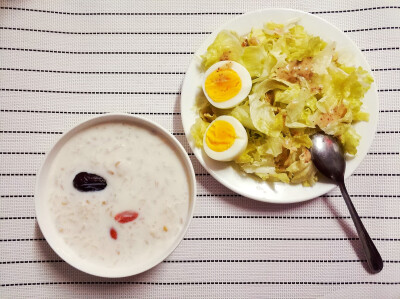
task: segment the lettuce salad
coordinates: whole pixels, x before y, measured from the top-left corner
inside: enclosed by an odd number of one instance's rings
[[[196,146],[201,147],[203,142],[203,136],[208,125],[219,115],[231,115],[238,119],[246,129],[248,136],[248,145],[244,153],[234,161],[244,172],[255,175],[265,181],[279,181],[310,186],[317,181],[316,170],[311,160],[310,148],[313,144],[309,136],[320,131],[337,137],[343,146],[345,152],[355,156],[360,137],[351,124],[358,121],[368,121],[369,114],[361,111],[362,99],[373,81],[368,72],[360,67],[347,66],[335,50],[335,44],[326,42],[319,37],[307,34],[303,27],[294,23],[286,24],[267,23],[261,30],[253,28],[249,34],[242,36],[230,31],[221,31],[202,57],[203,72],[219,60],[231,60],[242,64],[249,72],[252,78],[252,89],[248,97],[236,107],[224,110],[213,107],[206,99],[202,91],[198,96],[195,107],[199,116],[190,130]]]

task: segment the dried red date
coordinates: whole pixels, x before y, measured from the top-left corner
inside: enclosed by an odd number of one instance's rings
[[[75,177],[73,181],[73,186],[78,190],[84,192],[100,191],[106,188],[107,184],[106,180],[102,177],[95,174],[93,174],[85,172],[79,172]]]

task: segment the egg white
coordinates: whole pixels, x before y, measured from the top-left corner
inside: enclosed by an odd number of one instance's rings
[[[245,67],[238,63],[233,61],[221,61],[212,65],[205,73],[203,80],[202,87],[205,95],[210,103],[214,106],[221,109],[226,109],[231,108],[237,105],[243,101],[247,97],[251,90],[252,86],[252,82],[251,77],[249,73]],[[241,89],[237,95],[230,99],[223,102],[216,102],[207,94],[205,86],[205,82],[207,78],[211,73],[219,68],[228,66],[237,73],[241,80],[241,85],[242,83]]]
[[[231,161],[235,159],[243,153],[247,146],[248,140],[247,132],[243,126],[235,117],[229,116],[224,115],[217,118],[210,124],[205,133],[203,139],[203,147],[206,154],[212,159],[219,161]],[[207,133],[212,124],[218,120],[222,120],[228,122],[232,125],[234,129],[236,134],[236,138],[234,142],[231,147],[226,150],[221,152],[217,152],[209,148],[206,142]]]

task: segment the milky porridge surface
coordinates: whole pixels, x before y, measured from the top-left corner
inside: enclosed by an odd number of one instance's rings
[[[82,258],[111,267],[128,263],[140,264],[149,259],[159,256],[169,248],[183,228],[188,213],[189,203],[189,182],[184,164],[169,141],[150,129],[126,123],[106,123],[90,127],[80,132],[66,142],[53,161],[48,178],[46,196],[49,211],[58,232],[70,250]],[[92,173],[103,177],[107,182],[106,188],[100,191],[82,192],[73,187],[73,179],[80,172]],[[114,216],[125,211],[135,211],[139,215],[135,220],[125,223],[117,222]],[[110,232],[113,228],[117,235],[114,239]]]

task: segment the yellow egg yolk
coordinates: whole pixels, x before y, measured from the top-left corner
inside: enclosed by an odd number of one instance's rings
[[[212,72],[206,79],[205,84],[205,88],[206,92],[211,99],[216,102],[224,102],[232,98],[238,94],[242,86],[241,79],[237,72],[229,68],[219,68]]]
[[[222,152],[228,149],[232,146],[235,141],[236,137],[235,129],[234,129],[233,125],[226,121],[222,120],[216,120],[210,127],[207,131],[206,136],[206,143],[210,149],[216,152]]]

